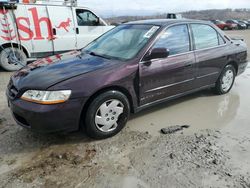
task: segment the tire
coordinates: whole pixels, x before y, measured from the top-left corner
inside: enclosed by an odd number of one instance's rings
[[[130,113],[130,108],[128,100],[126,96],[122,93],[118,91],[108,91],[101,94],[96,97],[90,104],[86,112],[85,117],[84,125],[82,125],[85,130],[87,135],[92,138],[97,139],[103,139],[111,137],[119,133],[126,124],[128,120]]]
[[[0,66],[7,71],[16,71],[27,65],[27,58],[25,53],[21,50],[17,48],[13,48],[9,47],[4,49],[0,52]]]
[[[228,93],[231,89],[234,83],[236,75],[236,71],[233,65],[232,64],[228,64],[223,70],[221,74],[216,83],[214,90],[216,94],[220,95]]]

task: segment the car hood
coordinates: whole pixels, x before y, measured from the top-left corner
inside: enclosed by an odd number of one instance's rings
[[[102,68],[109,67],[117,63],[116,61],[81,53],[79,50],[53,56],[36,61],[23,68],[15,73],[14,74],[11,79],[14,85],[18,90],[23,89],[46,89],[55,84],[71,78],[76,76],[94,71]]]

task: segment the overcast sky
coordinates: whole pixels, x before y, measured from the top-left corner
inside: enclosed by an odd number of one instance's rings
[[[103,16],[131,15],[138,14],[138,15],[145,14],[151,14],[156,13],[154,14],[165,12],[179,12],[189,10],[215,9],[232,8],[250,8],[250,0],[78,0],[78,4],[84,6],[91,8],[95,11]]]

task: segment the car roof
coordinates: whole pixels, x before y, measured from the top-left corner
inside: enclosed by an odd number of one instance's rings
[[[124,23],[127,24],[139,24],[154,25],[165,26],[177,23],[200,23],[209,24],[212,22],[200,20],[188,19],[149,19],[147,20],[141,20]]]

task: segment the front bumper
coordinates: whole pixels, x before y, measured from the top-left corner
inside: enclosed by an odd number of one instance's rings
[[[10,100],[8,97],[8,102],[14,118],[17,123],[18,124],[33,131],[38,132],[46,133],[66,131],[67,132],[78,130],[79,126],[82,108],[84,103],[84,99],[73,99],[69,100],[64,103],[52,105],[43,105],[25,101],[21,99]]]

